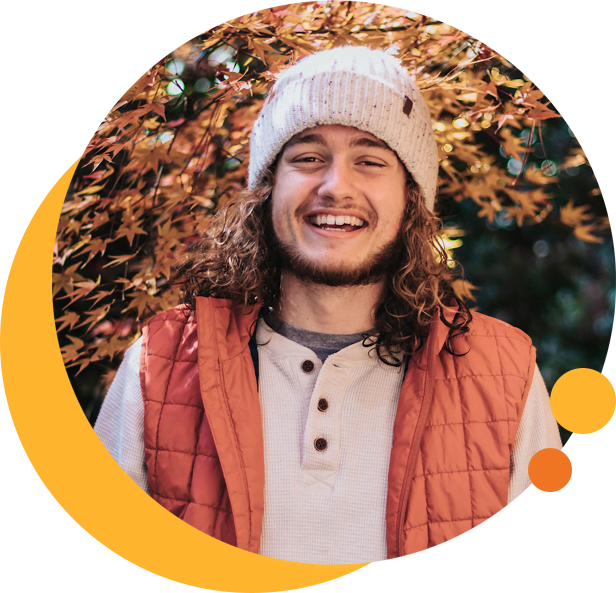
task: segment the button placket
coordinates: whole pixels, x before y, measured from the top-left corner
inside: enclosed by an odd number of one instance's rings
[[[340,364],[334,365],[329,359],[324,363],[319,372],[319,376],[316,382],[308,410],[304,436],[302,469],[310,473],[312,477],[322,482],[328,483],[334,479],[334,474],[338,469],[340,462],[340,426],[342,406],[350,375],[350,369]]]

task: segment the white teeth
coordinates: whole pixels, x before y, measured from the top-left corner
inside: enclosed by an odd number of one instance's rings
[[[309,223],[317,225],[337,226],[350,225],[358,227],[362,227],[364,223],[362,219],[352,216],[346,216],[340,215],[336,216],[329,214],[317,214],[309,217]],[[342,229],[334,229],[337,230],[344,230]]]

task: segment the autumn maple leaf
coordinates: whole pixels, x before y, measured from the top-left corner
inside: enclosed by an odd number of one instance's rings
[[[560,219],[562,223],[572,227],[578,227],[583,222],[592,219],[592,215],[590,211],[590,207],[587,205],[578,206],[578,207],[573,206],[573,200],[570,200],[566,205],[561,207],[560,212]]]
[[[65,364],[69,363],[77,359],[80,355],[80,350],[85,346],[84,341],[79,338],[69,335],[67,337],[71,343],[61,348],[61,353]]]
[[[579,239],[586,242],[593,243],[604,243],[603,239],[593,234],[593,231],[599,230],[599,228],[596,224],[592,223],[585,225],[581,224],[576,226],[573,231],[575,236]]]
[[[468,300],[476,301],[476,299],[472,294],[474,290],[479,290],[479,288],[468,281],[461,279],[455,279],[451,284],[453,290],[457,297],[461,299]]]
[[[481,208],[477,214],[477,216],[482,217],[486,217],[489,222],[493,222],[495,216],[498,211],[502,210],[502,207],[498,201],[481,201]]]

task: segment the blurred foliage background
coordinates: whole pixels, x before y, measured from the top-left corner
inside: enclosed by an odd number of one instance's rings
[[[87,417],[93,423],[125,349],[138,338],[145,319],[178,303],[179,287],[168,284],[173,263],[207,226],[218,207],[245,186],[251,128],[269,88],[279,72],[310,52],[342,45],[365,45],[394,53],[411,72],[431,109],[441,165],[438,209],[444,221],[443,240],[452,258],[461,263],[466,275],[455,283],[457,292],[468,297],[473,308],[511,323],[529,334],[537,347],[539,364],[549,390],[565,371],[584,366],[601,371],[609,345],[614,309],[614,253],[605,206],[591,168],[572,131],[543,93],[506,59],[465,33],[428,17],[385,6],[356,2],[312,2],[281,6],[249,14],[204,33],[160,60],[126,92],[101,124],[86,149],[69,189],[59,222],[54,260],[53,291],[58,337],[69,378]]]

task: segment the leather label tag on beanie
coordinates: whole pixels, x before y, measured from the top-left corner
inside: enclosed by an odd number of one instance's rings
[[[413,107],[413,101],[410,99],[405,95],[405,102],[403,108],[403,114],[409,117]]]

